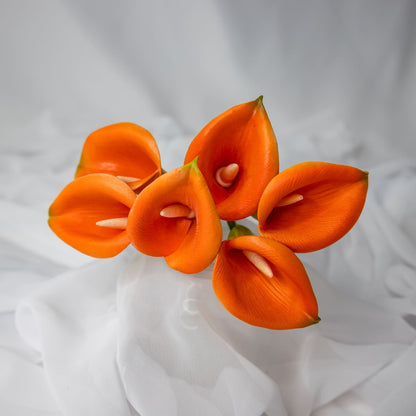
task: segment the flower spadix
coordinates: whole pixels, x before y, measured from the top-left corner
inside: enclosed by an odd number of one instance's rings
[[[252,325],[273,329],[288,329],[304,327],[319,322],[318,307],[308,276],[301,262],[291,250],[279,242],[262,237],[251,235],[244,235],[233,239],[223,241],[216,260],[213,273],[213,288],[219,300],[228,311],[241,320]]]
[[[198,165],[206,180],[215,201],[219,217],[226,220],[236,220],[252,215],[256,210],[259,199],[268,182],[278,173],[279,164],[277,142],[261,97],[256,100],[235,106],[217,117],[207,124],[194,139],[188,149],[185,159],[186,164],[198,156]]]
[[[125,122],[110,125],[99,129],[89,135],[85,141],[79,164],[75,174],[76,178],[92,173],[107,173],[117,176],[137,192],[161,174],[161,166],[159,150],[155,141],[151,133],[142,127],[132,123]]]
[[[74,180],[65,187],[51,205],[49,211],[49,226],[59,238],[82,253],[95,257],[102,258],[111,257],[117,255],[129,245],[129,240],[125,230],[128,214],[137,196],[127,184],[111,175],[105,174],[91,174]]]
[[[368,173],[353,167],[322,162],[305,162],[291,167],[278,174],[267,186],[260,200],[258,208],[259,231],[261,235],[280,241],[296,252],[309,252],[324,248],[335,242],[346,234],[353,226],[358,219],[364,206],[368,185]]]
[[[202,271],[212,262],[216,255],[222,239],[222,227],[216,211],[214,202],[202,174],[195,160],[188,164],[164,174],[153,182],[140,193],[128,217],[127,232],[133,246],[144,254],[164,257],[169,266],[184,273],[196,273]]]

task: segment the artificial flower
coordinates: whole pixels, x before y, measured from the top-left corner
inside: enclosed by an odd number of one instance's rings
[[[110,257],[119,253],[131,243],[136,249],[147,255],[164,257],[169,267],[188,274],[201,272],[216,258],[213,273],[213,288],[220,301],[228,311],[248,324],[271,329],[285,329],[300,328],[319,322],[317,302],[306,271],[294,252],[307,252],[321,249],[333,243],[346,234],[358,219],[364,206],[368,185],[368,173],[352,167],[321,162],[307,162],[296,165],[280,173],[277,141],[261,98],[233,107],[209,122],[190,144],[183,166],[166,173],[161,168],[159,151],[152,135],[146,129],[131,123],[118,123],[97,130],[87,138],[73,182],[64,188],[50,207],[49,225],[62,240],[81,252],[96,257]],[[250,216],[257,217],[260,236],[256,236],[246,227],[234,221]],[[222,229],[220,218],[228,221],[230,232],[227,240],[222,242]]]
[[[49,226],[59,238],[82,253],[95,257],[102,258],[111,257],[117,255],[129,245],[129,239],[125,230],[128,214],[136,199],[136,195],[126,183],[111,175],[98,173],[84,176],[74,180],[65,187],[51,205],[49,211]]]
[[[125,122],[110,125],[99,129],[89,135],[85,141],[81,156],[80,161],[75,174],[76,178],[93,173],[107,173],[117,176],[124,181],[134,190],[138,192],[162,173],[159,150],[155,141],[151,133],[142,127],[132,123]]]
[[[198,156],[198,165],[205,178],[216,205],[219,217],[226,220],[235,220],[244,218],[255,213],[259,199],[268,182],[277,174],[279,169],[278,150],[276,139],[262,100],[262,96],[254,101],[235,106],[217,117],[207,124],[194,139],[188,149],[184,163],[188,163]]]
[[[127,232],[133,246],[142,253],[153,256],[164,256],[169,266],[184,273],[196,273],[202,271],[213,261],[221,243],[222,235],[222,227],[212,198],[203,176],[198,167],[196,159],[190,163],[160,176],[140,193],[129,215],[127,225]]]
[[[324,248],[337,241],[349,231],[358,219],[364,206],[368,185],[368,173],[353,167],[322,162],[305,162],[293,166],[281,172],[268,184],[261,197],[258,208],[259,231],[261,235],[277,240],[284,244],[296,252],[309,252]]]
[[[223,241],[214,266],[213,277],[213,287],[216,295],[225,308],[232,314],[241,320],[252,325],[272,329],[288,329],[304,327],[319,322],[317,302],[305,269],[301,262],[291,250],[277,241],[259,236],[249,235],[243,235],[230,240]]]

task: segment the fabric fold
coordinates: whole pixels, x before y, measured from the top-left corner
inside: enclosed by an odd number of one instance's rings
[[[332,289],[313,268],[308,267],[308,274],[320,300],[323,321],[318,325],[304,329],[285,331],[272,331],[248,325],[229,314],[218,301],[211,286],[211,269],[196,275],[184,275],[169,268],[163,259],[128,253],[117,259],[101,260],[83,268],[68,272],[44,284],[42,288],[20,304],[16,316],[18,329],[27,342],[41,353],[46,377],[62,413],[70,415],[88,414],[117,415],[181,415],[255,416],[262,414],[269,416],[293,415],[305,416],[326,406],[367,381],[404,351],[406,344],[414,335],[413,328],[394,319],[390,322],[402,336],[401,342],[389,343],[390,327],[382,324],[389,314],[361,301],[352,302]],[[331,313],[336,303],[339,314]],[[375,405],[372,401],[365,404],[373,409]]]
[[[66,415],[96,414],[112,416],[123,416],[130,415],[129,407],[122,388],[117,366],[115,361],[117,316],[115,310],[115,284],[123,261],[121,257],[110,261],[104,260],[76,270],[67,272],[53,280],[49,281],[33,295],[22,302],[16,312],[17,327],[23,337],[33,348],[38,349],[42,356],[44,369],[49,385],[62,413]]]
[[[123,381],[129,400],[140,414],[189,415],[233,415],[250,416],[267,412],[270,403],[281,397],[277,385],[263,372],[253,369],[253,364],[240,362],[245,360],[220,337],[199,312],[201,302],[206,298],[209,303],[215,300],[210,283],[210,272],[189,276],[185,276],[168,268],[161,260],[137,255],[128,266],[119,283],[118,292],[119,329],[118,336],[118,362]],[[282,403],[279,414],[285,414]]]

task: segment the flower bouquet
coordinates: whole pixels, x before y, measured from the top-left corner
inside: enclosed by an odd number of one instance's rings
[[[200,131],[190,144],[182,166],[168,172],[162,169],[159,151],[155,140],[149,131],[133,123],[119,123],[104,127],[94,132],[86,139],[74,180],[65,187],[52,204],[49,211],[49,225],[59,238],[81,252],[97,258],[114,257],[130,244],[145,255],[163,257],[170,267],[185,274],[197,274],[214,262],[212,285],[217,298],[232,315],[249,324],[270,329],[286,329],[301,328],[319,322],[318,304],[305,268],[295,253],[311,252],[325,248],[343,237],[357,221],[364,206],[368,185],[368,173],[354,167],[324,162],[304,162],[279,172],[278,144],[261,96],[256,100],[233,107],[212,120]],[[252,216],[257,222],[257,234],[237,221]],[[228,237],[223,240],[223,227],[229,227]]]

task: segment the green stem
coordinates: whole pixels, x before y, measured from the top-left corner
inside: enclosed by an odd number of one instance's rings
[[[248,228],[233,221],[227,221],[228,225],[229,225],[230,229],[228,236],[229,240],[240,236],[247,235],[253,235],[252,231]],[[233,225],[232,227],[230,226]]]
[[[227,223],[229,227],[230,231],[236,226],[236,222],[234,221],[227,221]]]

